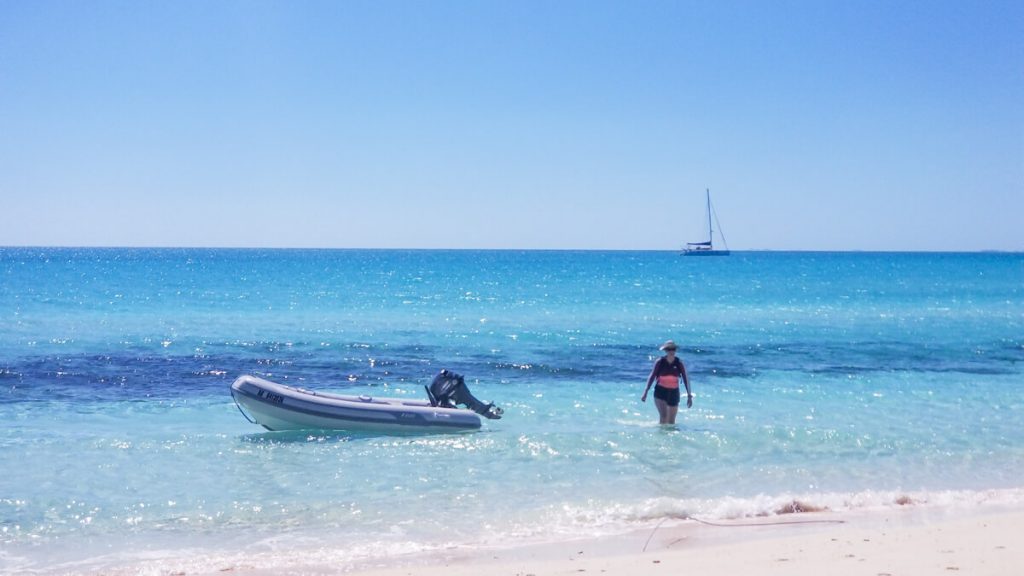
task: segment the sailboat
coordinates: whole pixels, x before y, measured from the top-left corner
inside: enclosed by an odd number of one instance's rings
[[[713,210],[710,198],[710,191],[706,188],[707,204],[708,232],[708,240],[703,242],[695,242],[687,243],[683,250],[682,255],[689,256],[728,256],[730,253],[719,223],[719,232],[725,249],[715,249],[713,242],[713,235],[712,218]],[[717,213],[714,217],[715,224],[717,222]]]

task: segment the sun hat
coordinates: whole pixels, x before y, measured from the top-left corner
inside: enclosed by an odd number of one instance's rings
[[[676,350],[677,346],[673,340],[667,340],[664,344],[660,346],[660,350],[664,351],[669,350]]]

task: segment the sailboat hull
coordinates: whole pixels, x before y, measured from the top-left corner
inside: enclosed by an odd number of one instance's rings
[[[683,256],[728,256],[731,252],[728,250],[684,250],[682,253]]]

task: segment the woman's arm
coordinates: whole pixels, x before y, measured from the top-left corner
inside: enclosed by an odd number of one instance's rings
[[[687,408],[692,407],[692,401],[693,397],[690,384],[686,370],[685,365],[680,361],[682,369],[682,376],[685,387],[687,394]]]
[[[641,401],[645,402],[649,391],[652,384],[657,377],[659,366],[661,359],[659,359],[655,364],[649,376],[647,381],[645,390],[641,397]]]

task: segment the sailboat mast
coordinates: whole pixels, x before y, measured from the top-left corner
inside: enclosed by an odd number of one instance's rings
[[[710,200],[710,195],[709,188],[706,188],[707,209],[708,223],[708,230],[709,246],[713,246],[713,235],[712,220]]]

